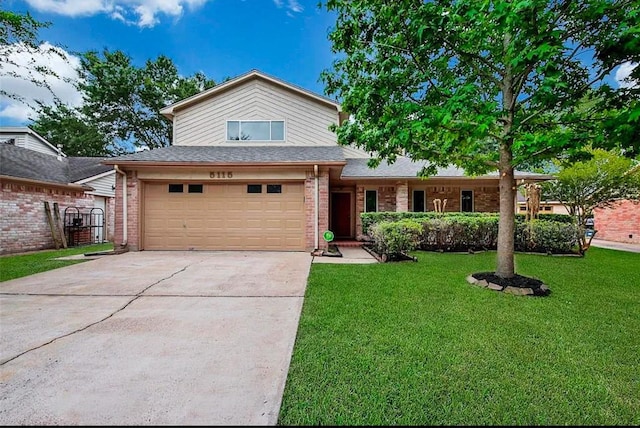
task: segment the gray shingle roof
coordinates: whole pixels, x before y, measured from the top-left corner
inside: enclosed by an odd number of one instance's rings
[[[69,157],[58,160],[56,156],[49,155],[9,144],[1,143],[0,148],[0,175],[63,184],[68,184],[111,170],[111,166],[101,164],[102,158],[77,158]]]
[[[354,178],[416,178],[426,162],[422,161],[417,162],[405,157],[399,157],[392,165],[383,160],[378,167],[373,169],[368,167],[368,159],[359,158],[347,159],[347,163],[342,172],[341,178],[345,179]],[[437,173],[434,177],[441,178],[461,178],[466,177],[463,169],[451,166],[446,168],[438,168]],[[515,178],[526,178],[549,179],[548,175],[516,171]],[[475,178],[484,177],[497,178],[499,174],[495,171]]]
[[[92,157],[68,157],[69,167],[69,177],[72,183],[78,181],[104,173],[114,169],[111,166],[100,163],[108,158]]]
[[[177,162],[236,163],[307,162],[345,162],[341,147],[337,146],[308,146],[304,147],[296,146],[170,146],[117,157],[108,159],[108,163],[116,164],[124,162],[165,162],[169,163]]]

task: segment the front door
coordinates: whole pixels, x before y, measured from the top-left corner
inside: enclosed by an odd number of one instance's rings
[[[340,237],[345,238],[351,237],[351,193],[347,192],[337,192],[332,194],[332,204],[331,227],[335,237],[340,238]]]

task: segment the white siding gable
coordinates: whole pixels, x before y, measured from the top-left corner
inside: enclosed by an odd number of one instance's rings
[[[26,128],[25,131],[17,130],[14,132],[5,130],[1,130],[0,141],[5,142],[13,139],[15,146],[50,155],[57,156],[58,152],[54,146],[47,142],[39,138]]]
[[[85,193],[109,197],[115,197],[115,192],[114,188],[115,184],[115,170],[91,178],[82,180],[79,183],[85,184],[94,188],[94,190]]]
[[[328,129],[330,125],[338,122],[338,113],[336,108],[262,79],[253,79],[176,112],[174,118],[174,145],[199,146],[232,145],[291,145],[296,146],[313,145],[324,146],[337,144],[336,135]],[[285,120],[285,142],[226,141],[226,124],[227,120]]]

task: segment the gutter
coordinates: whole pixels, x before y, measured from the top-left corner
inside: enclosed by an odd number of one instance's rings
[[[128,220],[127,197],[127,174],[119,168],[118,164],[114,164],[114,170],[118,173],[122,175],[123,181],[123,186],[122,184],[123,192],[123,206],[122,210],[123,220],[123,241],[121,244],[123,247],[127,245],[128,241]]]

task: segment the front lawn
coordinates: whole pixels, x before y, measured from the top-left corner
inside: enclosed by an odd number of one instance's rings
[[[517,273],[542,279],[552,291],[549,297],[514,296],[470,285],[464,278],[470,273],[494,270],[496,253],[460,254],[415,252],[419,261],[368,265],[312,264],[307,290],[279,418],[281,425],[640,425],[640,254],[591,247],[584,258],[516,254]]]
[[[18,255],[9,255],[0,257],[0,282],[30,275],[41,272],[66,266],[77,263],[83,262],[85,260],[53,260],[56,258],[93,252],[112,250],[114,245],[110,243],[74,247],[60,250],[42,251]]]

